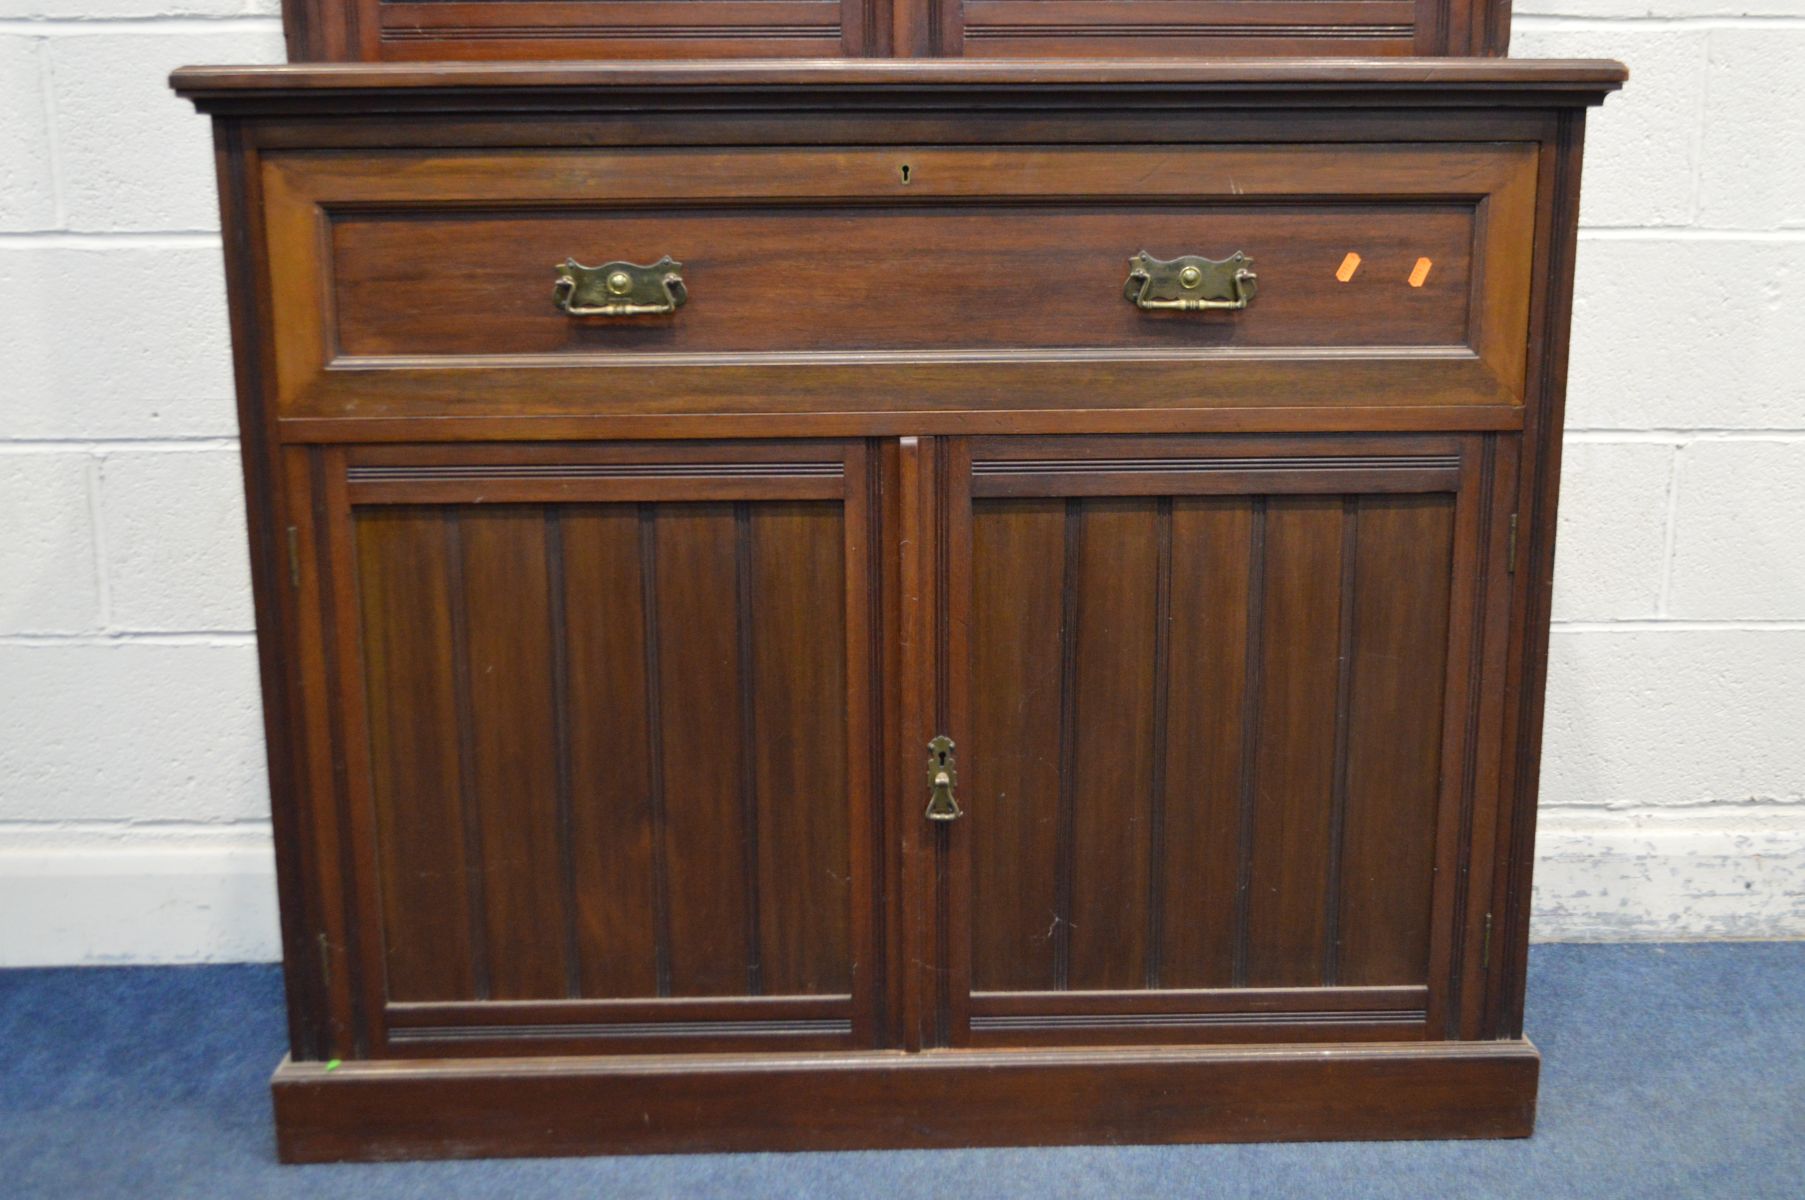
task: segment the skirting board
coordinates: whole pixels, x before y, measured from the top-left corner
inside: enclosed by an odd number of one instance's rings
[[[1370,1044],[1358,1046],[1196,1047],[1094,1051],[958,1051],[754,1056],[525,1058],[281,1064],[272,1081],[280,1156],[287,1163],[578,1154],[1355,1139],[1495,1138],[1528,1136],[1533,1129],[1540,1056],[1528,1041]]]
[[[24,828],[0,824],[0,967],[273,961],[281,957],[272,846],[267,826],[200,834],[147,831],[98,832]]]

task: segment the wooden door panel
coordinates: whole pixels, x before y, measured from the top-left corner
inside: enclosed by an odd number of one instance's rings
[[[663,778],[671,994],[700,995],[748,994],[754,951],[747,932],[755,907],[756,876],[746,871],[742,845],[752,833],[746,818],[752,799],[743,786],[747,773],[739,636],[730,606],[738,591],[737,539],[733,511],[719,506],[681,505],[653,517],[658,677],[656,720],[660,727],[659,768]]]
[[[1058,500],[997,500],[972,527],[975,612],[1014,611],[1017,619],[998,623],[971,644],[973,691],[994,699],[974,707],[971,744],[989,747],[981,757],[967,756],[966,792],[993,798],[982,810],[969,813],[973,908],[992,917],[972,925],[974,988],[996,990],[1050,987],[1056,976],[1057,882],[1062,831],[1049,799],[1059,794],[1062,763],[1057,753],[1066,685],[1062,671],[1061,642],[1066,505]]]
[[[381,876],[390,883],[382,892],[384,926],[408,932],[388,942],[386,967],[391,991],[400,998],[450,1001],[477,994],[476,974],[486,922],[481,901],[472,895],[458,757],[444,751],[457,743],[462,720],[454,678],[449,540],[443,520],[402,510],[368,514],[359,524],[357,573],[360,581],[363,655],[370,675],[385,684],[368,692],[369,736]],[[448,914],[449,920],[419,920],[414,914]]]
[[[1264,1037],[1277,1031],[1272,1012],[1291,1012],[1278,1036],[1361,1023],[1360,1037],[1422,1036],[1432,995],[1433,885],[1441,825],[1456,794],[1445,785],[1444,728],[1468,696],[1451,688],[1449,647],[1475,616],[1454,610],[1456,573],[1475,569],[1461,495],[1477,477],[1481,438],[1407,438],[1253,443],[1242,439],[983,439],[973,443],[963,519],[970,522],[969,602],[954,595],[948,620],[968,622],[967,712],[954,714],[967,815],[955,836],[968,854],[969,908],[950,918],[970,936],[971,1040],[976,1042],[1061,1037]]]
[[[1248,548],[1260,580],[1258,647],[1252,674],[1243,686],[1256,698],[1251,773],[1243,815],[1245,893],[1244,982],[1256,986],[1318,986],[1326,938],[1324,889],[1330,868],[1330,831],[1337,724],[1337,659],[1343,603],[1343,498],[1333,496],[1275,498],[1258,503],[1258,540]]]
[[[572,842],[586,851],[572,855],[571,876],[576,902],[575,955],[581,996],[652,996],[669,989],[669,937],[663,897],[665,882],[654,788],[663,786],[663,776],[653,769],[654,724],[649,715],[648,665],[657,666],[647,625],[645,543],[652,524],[639,504],[572,506],[558,512],[554,526],[567,634],[563,644],[564,698],[570,730],[584,730],[586,736],[570,738],[571,794],[592,796],[594,802],[572,807]],[[572,609],[590,613],[593,619],[569,622]]]
[[[870,965],[855,966],[854,944],[875,938],[869,773],[853,766],[873,754],[869,665],[871,625],[852,616],[868,605],[867,497],[847,474],[863,477],[863,445],[810,448],[789,465],[782,445],[712,456],[645,448],[562,449],[416,448],[321,452],[348,477],[342,520],[355,551],[352,633],[339,662],[345,685],[362,691],[368,731],[349,726],[344,736],[363,739],[369,777],[348,782],[373,815],[372,891],[381,913],[367,928],[394,1040],[421,1047],[452,1037],[480,1052],[506,1052],[522,1038],[632,1046],[766,1037],[792,1044],[846,1044],[878,983]],[[661,495],[677,479],[694,500]]]
[[[1168,596],[1165,605],[1168,672],[1174,663],[1192,686],[1162,689],[1165,706],[1161,786],[1155,794],[1156,822],[1148,832],[1157,847],[1152,918],[1156,923],[1148,987],[1221,988],[1234,983],[1239,881],[1239,832],[1243,774],[1241,749],[1249,723],[1245,704],[1231,701],[1243,691],[1247,672],[1253,506],[1237,498],[1179,497],[1171,502]]]
[[[1396,836],[1396,831],[1434,828],[1441,759],[1441,713],[1424,698],[1440,694],[1447,669],[1454,510],[1442,496],[1407,496],[1363,501],[1353,515],[1357,551],[1346,627],[1349,682],[1337,829],[1341,856],[1331,893],[1333,938],[1328,942],[1328,980],[1353,986],[1428,978],[1433,847],[1425,840]]]

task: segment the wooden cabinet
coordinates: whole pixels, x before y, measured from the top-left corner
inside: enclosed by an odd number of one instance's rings
[[[1527,1134],[1538,1064],[1520,1025],[1541,698],[1582,113],[1622,80],[1615,63],[1450,64],[734,66],[184,70],[177,86],[216,116],[282,893],[292,1050],[274,1083],[283,1156],[296,1160],[453,1154]]]

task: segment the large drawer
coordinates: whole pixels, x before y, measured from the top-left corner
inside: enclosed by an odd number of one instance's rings
[[[1516,405],[1522,401],[1537,162],[1528,144],[1337,145],[505,151],[271,154],[263,169],[281,414],[310,417],[617,413],[624,415],[1109,409],[1114,410]],[[1240,310],[1143,309],[1127,295],[1132,256],[1144,251],[1156,258],[1245,256],[1258,287]],[[553,302],[559,264],[654,263],[667,255],[680,264],[682,305],[669,313],[571,315]]]

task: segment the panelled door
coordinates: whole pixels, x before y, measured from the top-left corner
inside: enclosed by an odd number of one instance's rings
[[[1482,937],[1484,881],[1468,877],[1493,805],[1500,621],[1484,611],[1504,601],[1512,443],[1485,435],[1377,437],[1027,437],[954,440],[937,449],[945,509],[936,555],[944,569],[936,730],[950,739],[952,799],[961,814],[920,835],[947,881],[924,905],[943,968],[922,1002],[934,1019],[923,1040],[947,1045],[1384,1039],[1460,1036],[1462,995],[1477,1000],[1461,941]]]
[[[872,490],[864,443],[698,443],[588,446],[379,446],[292,451],[293,489],[312,496],[311,520],[302,522],[318,616],[303,636],[317,638],[329,668],[318,741],[340,746],[342,771],[316,770],[314,803],[338,806],[348,827],[347,908],[361,914],[346,931],[362,986],[344,999],[374,1052],[393,1054],[805,1048],[871,1045],[876,1017],[873,638],[877,637],[870,522]]]

